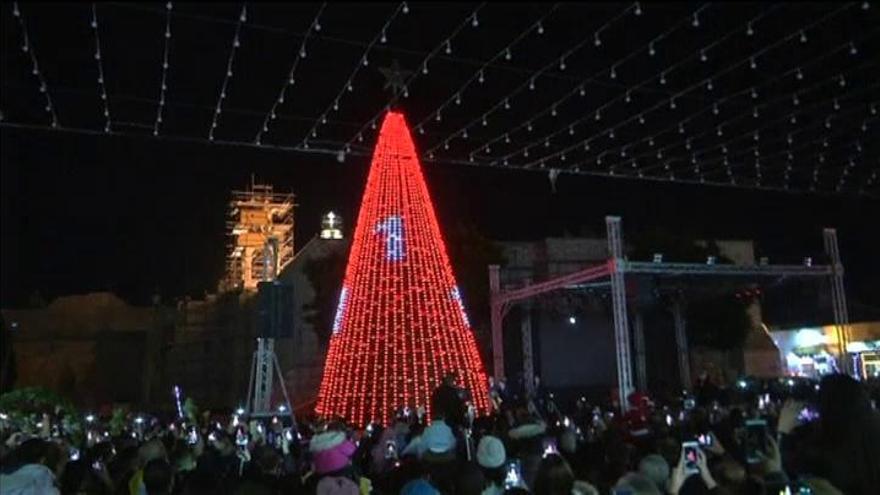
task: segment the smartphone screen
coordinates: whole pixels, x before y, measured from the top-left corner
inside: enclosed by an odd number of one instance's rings
[[[543,457],[547,457],[549,455],[558,454],[558,449],[557,440],[554,438],[545,438],[543,441],[543,446],[544,448],[543,453]]]
[[[397,450],[395,442],[392,440],[386,441],[386,448],[385,459],[397,459]]]
[[[762,458],[760,455],[766,453],[767,449],[766,441],[767,435],[767,424],[765,420],[759,419],[746,420],[745,447],[747,462],[752,463],[756,463],[761,462]]]
[[[708,447],[712,445],[712,436],[709,431],[704,433],[700,434],[697,438],[699,445],[703,446],[704,447]]]
[[[505,490],[522,486],[522,479],[521,464],[519,460],[512,460],[507,463],[504,485]]]
[[[686,473],[690,474],[699,472],[698,461],[699,444],[697,442],[690,441],[682,443],[682,447]]]

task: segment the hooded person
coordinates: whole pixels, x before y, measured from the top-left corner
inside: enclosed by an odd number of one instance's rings
[[[506,450],[502,441],[496,437],[488,435],[482,438],[478,444],[476,454],[476,460],[488,482],[488,486],[483,490],[482,495],[498,495],[504,492],[504,483],[505,473],[504,466],[507,460]]]
[[[14,451],[10,455],[19,467],[8,473],[0,474],[0,490],[3,494],[28,495],[56,495],[60,493],[56,485],[56,477],[54,471],[47,466],[47,460],[50,456],[49,443],[41,439],[31,439],[24,442]]]
[[[508,431],[508,437],[515,442],[516,450],[516,455],[521,461],[523,479],[526,485],[530,488],[532,487],[542,459],[543,449],[542,441],[543,437],[546,432],[546,425],[543,421],[533,418],[526,422]]]
[[[357,447],[342,431],[330,430],[313,436],[309,445],[309,450],[312,455],[312,462],[315,474],[321,477],[326,476],[347,475],[351,474],[348,469],[351,465],[351,459]]]
[[[455,490],[460,464],[456,455],[457,442],[452,430],[448,424],[441,420],[432,422],[419,437],[415,437],[408,448],[418,455],[431,483],[442,493],[453,493]]]
[[[309,476],[305,483],[306,493],[317,493],[318,485],[328,478],[332,479],[339,478],[346,479],[357,485],[359,478],[353,471],[352,466],[352,458],[356,450],[356,445],[348,438],[344,432],[337,430],[329,430],[312,436],[309,445],[309,449],[312,459],[313,476]],[[351,486],[340,480],[324,482],[322,493],[332,493],[338,489],[342,493]]]

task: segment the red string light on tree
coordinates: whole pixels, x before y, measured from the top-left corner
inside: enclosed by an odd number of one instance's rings
[[[385,117],[374,153],[342,287],[316,410],[319,415],[343,417],[359,426],[375,420],[387,424],[396,408],[424,406],[430,415],[430,395],[446,373],[455,371],[461,384],[471,391],[476,409],[481,413],[488,412],[487,378],[452,270],[409,129],[402,113],[389,112]]]

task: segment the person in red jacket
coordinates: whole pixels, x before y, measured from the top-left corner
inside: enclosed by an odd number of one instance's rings
[[[641,392],[633,392],[627,398],[630,408],[623,418],[624,423],[629,434],[634,437],[641,437],[649,434],[649,419],[653,408],[653,404],[647,395]]]

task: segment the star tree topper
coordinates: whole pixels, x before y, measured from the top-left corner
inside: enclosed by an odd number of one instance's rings
[[[402,92],[406,89],[406,78],[414,72],[400,68],[399,61],[395,59],[390,67],[379,67],[380,71],[386,79],[386,82],[383,89],[387,89],[390,87],[395,97],[399,97]]]

